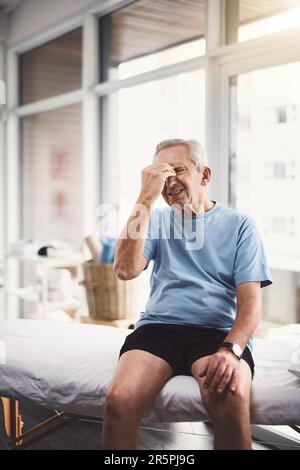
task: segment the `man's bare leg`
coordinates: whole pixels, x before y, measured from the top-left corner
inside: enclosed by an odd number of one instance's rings
[[[104,421],[102,431],[102,449],[113,449],[117,450],[137,448],[137,435],[140,422],[143,416],[150,410],[157,395],[165,383],[172,376],[172,368],[166,361],[150,353],[140,350],[132,350],[124,353],[120,358],[112,382],[108,391],[104,411]]]
[[[251,450],[251,444],[250,406],[251,390],[251,372],[247,363],[241,358],[239,373],[239,382],[236,392],[231,392],[227,387],[222,394],[204,388],[203,383],[205,378],[199,378],[199,371],[203,361],[207,361],[209,356],[196,360],[192,366],[192,373],[199,384],[203,402],[212,420],[215,434],[214,449]]]

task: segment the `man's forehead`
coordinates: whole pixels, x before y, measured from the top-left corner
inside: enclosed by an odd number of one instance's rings
[[[168,164],[174,167],[185,166],[189,162],[185,161],[189,159],[188,158],[185,160],[176,160],[168,161]]]
[[[191,161],[188,149],[184,147],[169,147],[171,148],[164,149],[160,151],[156,158],[156,161],[167,163],[173,166],[175,165],[179,165],[184,163],[185,165],[190,163]]]
[[[158,158],[157,161],[160,162],[167,163],[171,166],[175,168],[183,167],[187,168],[191,166],[192,164],[192,162],[190,158],[188,157],[178,160],[177,158],[176,160],[174,159]]]

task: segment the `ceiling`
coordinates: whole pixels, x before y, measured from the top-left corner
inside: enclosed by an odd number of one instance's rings
[[[164,49],[197,38],[204,36],[205,30],[205,0],[140,0],[105,17],[110,18],[111,22],[108,26],[111,30],[111,58],[113,63],[120,63],[128,60]]]
[[[105,17],[109,20],[105,30],[110,32],[110,56],[112,63],[116,64],[176,45],[194,39],[203,37],[205,33],[205,0],[140,0]],[[240,0],[240,6],[239,23],[243,24],[275,14],[300,5],[300,0]]]
[[[273,13],[279,12],[288,8],[298,6],[300,4],[299,0],[240,0],[241,10],[241,22],[246,21],[255,18],[262,17],[268,14]],[[26,0],[0,0],[0,10],[7,12],[11,12],[23,2]],[[148,4],[151,10],[152,5],[150,3],[154,3],[148,0]],[[159,4],[156,2],[156,6]]]

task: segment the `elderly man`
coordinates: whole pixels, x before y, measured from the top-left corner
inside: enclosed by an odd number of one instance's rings
[[[114,267],[116,275],[123,280],[134,279],[146,268],[150,260],[154,261],[151,279],[151,293],[145,309],[134,330],[127,338],[121,350],[117,368],[107,395],[104,413],[102,444],[103,449],[136,449],[139,424],[143,416],[149,412],[157,395],[168,379],[175,375],[192,375],[198,383],[202,399],[213,423],[215,449],[251,449],[250,412],[251,383],[254,372],[251,337],[259,322],[261,314],[260,288],[272,284],[263,247],[253,221],[247,216],[207,198],[206,190],[211,178],[211,170],[207,163],[201,146],[194,140],[173,139],[164,141],[157,145],[153,163],[142,171],[142,181],[137,203],[118,241]],[[168,205],[163,211],[153,211],[154,203],[161,193]],[[197,241],[186,234],[185,225],[189,226]],[[178,227],[183,228],[180,237]]]

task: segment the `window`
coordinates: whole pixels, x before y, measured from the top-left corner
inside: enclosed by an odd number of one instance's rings
[[[121,209],[125,204],[124,218],[120,224],[124,223],[139,193],[141,172],[144,167],[151,164],[155,147],[160,140],[173,137],[196,138],[204,145],[205,107],[205,76],[204,71],[194,71],[166,79],[151,82],[130,88],[125,88],[102,99],[102,111],[107,117],[102,120],[108,127],[103,128],[103,134],[106,138],[106,143],[103,152],[108,163],[106,180],[112,182],[111,186],[105,190],[104,202],[111,202]],[[113,116],[117,116],[117,125],[109,125]]]
[[[20,100],[21,104],[27,104],[39,100],[45,99],[81,88],[82,41],[82,28],[77,29],[43,45],[21,55],[20,58],[20,77],[21,81],[20,94]]]
[[[37,239],[42,241],[54,239],[61,239],[72,243],[78,250],[83,234],[82,179],[81,130],[81,105],[71,106],[23,118],[22,123],[22,205],[23,235],[24,239]]]
[[[286,162],[266,162],[265,165],[265,174],[266,180],[283,180],[288,179],[292,180],[296,177],[295,168],[295,162],[291,162],[290,161]]]
[[[289,295],[277,299],[276,289],[267,289],[263,294],[263,319],[281,324],[298,322],[299,312],[298,294],[296,289],[298,272],[300,272],[300,219],[297,205],[300,198],[300,184],[298,168],[300,151],[299,130],[300,122],[297,114],[290,111],[297,109],[300,100],[297,91],[300,78],[300,62],[258,70],[231,78],[231,140],[230,191],[231,205],[239,210],[252,216],[256,222],[263,239],[275,284],[284,285]],[[244,125],[245,114],[248,118],[248,127]]]
[[[274,179],[285,179],[286,177],[286,164],[282,162],[275,162],[273,166],[274,175]]]
[[[297,169],[299,161],[299,128],[300,122],[297,115],[293,114],[289,111],[299,106],[300,100],[296,92],[300,78],[300,62],[264,69],[234,77],[231,82],[231,87],[234,91],[232,96],[236,96],[237,105],[232,124],[237,130],[236,136],[232,133],[232,153],[237,155],[235,167],[236,177],[232,182],[231,192],[233,196],[230,204],[253,215],[263,229],[263,218],[268,217],[274,218],[276,214],[282,213],[286,216],[298,212],[296,206],[300,196],[300,183]],[[285,252],[299,256],[299,271],[300,269],[300,248],[297,242],[278,245],[272,240],[272,230],[270,229],[267,245],[274,255]],[[266,109],[275,111],[273,115],[277,118],[272,125],[266,125]],[[295,219],[296,228],[300,223],[300,219]],[[247,116],[248,127],[243,124]],[[278,130],[274,131],[274,125],[278,125]],[[295,119],[289,120],[290,115]]]
[[[297,122],[298,118],[298,111],[299,105],[292,103],[287,103],[289,104],[281,105],[269,106],[265,108],[265,119],[266,125],[283,124],[290,122]]]
[[[276,109],[276,122],[281,123],[286,123],[287,121],[287,106],[277,106]]]
[[[141,0],[111,14],[104,16],[100,19],[100,43],[102,51],[100,72],[102,81],[124,78],[178,62],[205,54],[205,0],[163,0],[159,1],[151,0]]]
[[[185,62],[205,54],[205,0],[139,0],[117,11],[101,17],[99,21],[100,37],[100,82],[107,82],[109,90],[109,82],[131,78],[152,71],[157,71],[155,80],[146,77],[142,84],[127,87],[123,85],[118,91],[108,91],[106,95],[101,97],[102,149],[102,202],[113,204],[116,211],[112,218],[114,225],[109,230],[119,233],[126,221],[140,190],[141,170],[152,163],[153,154],[158,141],[169,138],[195,138],[205,145],[205,72],[195,65],[189,68],[188,72],[176,72],[168,78],[160,77],[160,69],[166,66]],[[141,310],[146,303],[149,286],[149,270],[144,272],[143,297],[141,301]],[[158,204],[163,203],[161,199]]]
[[[264,228],[264,233],[267,234],[271,233],[273,236],[282,235],[287,237],[292,236],[294,236],[294,228],[295,220],[292,216],[291,218],[283,216],[279,217],[278,216],[276,217],[266,217],[264,220],[265,230]]]

